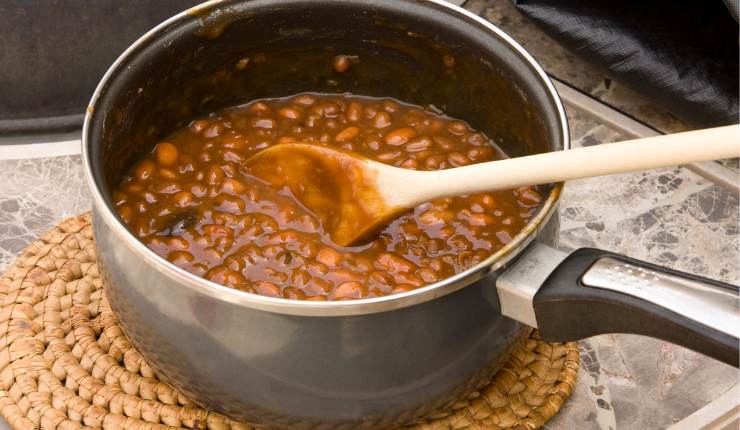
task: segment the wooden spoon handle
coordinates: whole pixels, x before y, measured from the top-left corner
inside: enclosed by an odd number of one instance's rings
[[[563,151],[559,151],[478,164],[447,170],[422,173],[413,179],[413,184],[407,182],[404,188],[415,189],[415,197],[419,202],[439,197],[515,188],[591,177],[671,166],[703,161],[740,157],[740,125],[727,126],[600,145]]]

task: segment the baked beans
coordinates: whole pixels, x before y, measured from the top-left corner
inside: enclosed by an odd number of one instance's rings
[[[155,252],[183,269],[225,286],[266,296],[303,300],[340,300],[376,297],[412,290],[448,277],[479,263],[506,244],[529,221],[543,197],[531,187],[435,200],[420,205],[391,222],[372,242],[355,247],[340,247],[332,243],[315,217],[293,199],[288,189],[274,189],[248,174],[243,162],[257,152],[274,144],[302,142],[345,148],[386,164],[409,169],[440,170],[501,158],[505,155],[483,134],[471,129],[467,124],[400,101],[345,95],[300,94],[293,97],[261,100],[215,112],[168,136],[130,170],[113,195],[118,213],[134,234]],[[339,73],[345,71],[352,59],[336,57],[335,67]]]

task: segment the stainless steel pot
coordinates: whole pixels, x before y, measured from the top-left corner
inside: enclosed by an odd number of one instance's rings
[[[202,405],[235,418],[287,428],[382,428],[414,420],[457,399],[498,368],[508,348],[531,326],[538,326],[547,339],[563,341],[610,331],[647,334],[685,345],[737,365],[737,288],[646,264],[597,250],[580,250],[569,256],[553,248],[557,230],[556,210],[561,183],[540,188],[547,197],[535,218],[508,246],[477,266],[444,281],[405,294],[347,302],[304,302],[263,297],[227,288],[189,274],[154,254],[130,233],[112,209],[110,191],[130,165],[157,140],[198,115],[255,98],[310,91],[387,96],[422,105],[433,105],[485,132],[512,156],[569,148],[565,113],[550,80],[529,54],[510,37],[480,18],[440,0],[226,0],[207,3],[166,21],[136,42],[110,68],[93,96],[83,129],[83,157],[94,200],[94,226],[100,266],[110,303],[131,341],[161,377]],[[344,74],[334,73],[330,60],[338,53],[358,55],[361,61]],[[253,60],[242,72],[233,65],[244,56]],[[446,54],[455,58],[453,72],[444,66]]]

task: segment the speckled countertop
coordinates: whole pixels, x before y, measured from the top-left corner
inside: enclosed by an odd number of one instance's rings
[[[562,197],[560,246],[566,250],[584,246],[599,247],[674,268],[734,283],[739,279],[739,197],[682,167],[568,182]],[[546,428],[551,430],[582,429],[662,429],[678,422],[719,397],[738,384],[739,376],[737,370],[685,349],[653,339],[628,335],[602,335],[582,341],[579,381],[572,397]],[[0,146],[0,272],[9,266],[24,247],[63,218],[89,210],[91,204],[83,177],[79,154],[46,157],[42,149],[26,155],[7,146]],[[468,0],[465,7],[491,20],[524,44],[551,74],[592,95],[610,103],[663,131],[677,131],[687,128],[682,123],[620,85],[607,79],[597,70],[578,60],[524,20],[507,0]],[[571,109],[568,113],[574,146],[588,146],[625,138],[616,131]]]

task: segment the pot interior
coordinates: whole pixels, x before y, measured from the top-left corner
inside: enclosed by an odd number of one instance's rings
[[[180,16],[140,40],[107,75],[88,121],[87,142],[94,177],[110,206],[110,192],[133,163],[162,138],[201,115],[258,98],[286,96],[302,92],[343,93],[394,98],[421,106],[432,106],[450,116],[465,120],[475,129],[487,133],[510,157],[561,149],[565,138],[559,109],[544,80],[524,57],[511,48],[505,39],[481,23],[459,13],[450,13],[450,7],[430,1],[255,0],[251,1],[222,1]],[[344,73],[337,73],[331,65],[337,54],[358,56],[359,62]],[[248,57],[248,66],[240,70],[235,64]],[[547,194],[550,186],[539,190]]]

